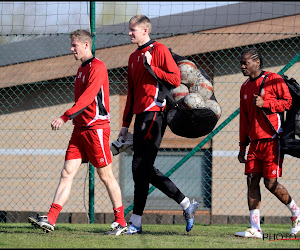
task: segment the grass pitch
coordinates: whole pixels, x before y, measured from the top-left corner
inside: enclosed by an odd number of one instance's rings
[[[28,223],[0,223],[0,248],[71,248],[75,249],[94,248],[129,248],[127,249],[139,248],[220,248],[300,248],[300,240],[287,240],[285,239],[288,234],[290,229],[290,225],[282,225],[278,224],[274,225],[262,224],[263,233],[270,235],[270,238],[263,239],[249,239],[234,237],[235,232],[244,230],[249,225],[203,225],[195,224],[192,230],[188,234],[185,230],[185,225],[157,225],[143,224],[143,233],[138,235],[107,236],[103,233],[108,230],[110,225],[106,224],[57,224],[53,233],[45,233],[41,230],[34,227]],[[274,235],[281,240],[273,241],[268,239],[274,239]]]

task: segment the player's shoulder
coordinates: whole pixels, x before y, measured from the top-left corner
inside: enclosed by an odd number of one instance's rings
[[[277,74],[279,73],[270,72],[266,71],[264,74],[266,77],[267,75],[266,82],[265,80],[266,84],[266,85],[270,85],[271,86],[275,84],[277,85],[278,84],[285,84],[285,82],[281,75]]]
[[[173,57],[172,56],[170,49],[165,45],[156,41],[153,44],[154,48],[153,46],[153,53],[160,56],[167,57],[165,56],[169,57]]]
[[[247,78],[243,83],[240,88],[241,90],[245,89],[245,88],[248,84],[250,82],[250,78]]]
[[[153,44],[154,47],[152,48],[157,49],[169,50],[166,45],[163,44],[159,42],[155,41]]]
[[[106,68],[106,67],[105,63],[101,60],[99,58],[95,57],[91,62],[91,66],[94,67],[101,67]]]
[[[105,63],[103,61],[96,57],[94,57],[94,59],[92,61],[93,64],[100,65],[105,65]]]
[[[281,75],[278,74],[278,73],[266,71],[264,74],[266,76],[267,76],[266,82],[270,81],[270,84],[272,84],[272,82],[280,83],[284,83],[285,82]]]
[[[266,77],[270,79],[282,78],[278,73],[267,71],[265,71],[264,74],[264,76],[268,76]]]

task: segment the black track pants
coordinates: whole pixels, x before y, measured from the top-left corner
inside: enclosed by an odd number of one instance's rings
[[[170,198],[174,200],[179,204],[185,197],[172,181],[166,176],[153,166],[166,128],[166,123],[164,117],[164,112],[143,112],[143,113],[136,115],[134,127],[133,145],[134,152],[132,166],[132,171],[134,183],[134,202],[133,213],[139,215],[143,215],[144,207],[145,207],[150,183],[161,191]]]

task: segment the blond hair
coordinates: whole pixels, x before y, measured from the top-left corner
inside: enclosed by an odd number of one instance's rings
[[[137,16],[133,16],[129,21],[129,25],[136,23],[136,24],[141,25],[142,25],[148,29],[148,33],[150,34],[152,27],[150,19],[147,16],[143,15],[135,15]]]
[[[71,33],[70,36],[71,39],[77,38],[79,42],[83,42],[81,43],[88,42],[90,46],[91,47],[92,47],[93,41],[91,34],[91,33],[85,30],[80,29],[78,30],[77,30]]]

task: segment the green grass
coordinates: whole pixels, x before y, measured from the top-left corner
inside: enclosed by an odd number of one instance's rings
[[[143,224],[143,233],[139,235],[109,236],[102,235],[109,228],[109,224],[57,224],[54,232],[50,233],[46,233],[26,223],[0,223],[0,248],[91,248],[187,248],[300,248],[300,240],[287,240],[273,241],[258,239],[249,239],[234,237],[234,232],[244,230],[248,225],[195,225],[190,233],[185,232],[185,225],[157,225]],[[265,234],[283,234],[284,236],[289,233],[290,225],[271,225],[263,224],[262,228]]]

